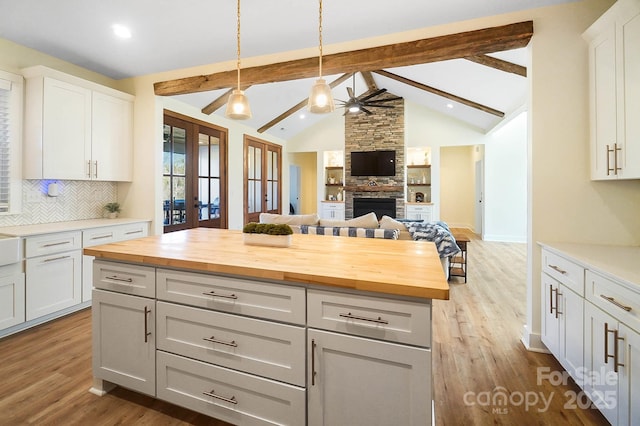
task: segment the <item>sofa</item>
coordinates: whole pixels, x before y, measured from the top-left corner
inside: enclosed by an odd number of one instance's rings
[[[400,221],[384,215],[379,221],[374,212],[365,215],[345,220],[338,220],[320,219],[317,214],[297,215],[284,215],[265,213],[260,213],[260,223],[289,224],[295,233],[335,236],[375,238],[426,241],[435,242],[445,274],[448,279],[449,259],[460,251],[447,225],[443,222]]]

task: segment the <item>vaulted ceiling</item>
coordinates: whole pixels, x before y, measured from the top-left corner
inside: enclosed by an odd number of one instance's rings
[[[184,1],[148,0],[59,0],[48,2],[37,0],[0,0],[0,37],[4,38],[116,79],[233,60],[235,56],[236,14],[234,1],[188,0]],[[528,66],[526,48],[505,46],[492,51],[467,52],[430,61],[401,64],[376,62],[374,67],[347,52],[325,60],[325,79],[330,82],[352,72],[371,71],[371,78],[365,80],[359,72],[356,76],[356,95],[363,94],[373,84],[407,100],[447,114],[482,131],[490,129],[502,120],[493,110],[508,114],[525,103],[527,91],[526,78],[514,71]],[[426,2],[422,0],[404,0],[394,3],[387,0],[323,0],[323,40],[326,52],[339,43],[377,37],[471,19],[564,3],[571,0],[451,0],[444,2]],[[313,48],[318,42],[318,2],[314,0],[242,0],[242,58]],[[326,117],[290,110],[305,99],[315,78],[318,57],[308,59],[305,74],[287,79],[276,77],[282,73],[282,67],[257,69],[266,79],[252,79],[250,70],[242,69],[243,85],[253,84],[247,90],[254,117],[245,124],[286,139]],[[218,84],[201,91],[172,95],[201,109],[211,104],[234,85],[224,78],[236,75],[233,69],[229,74],[214,76]],[[114,39],[110,26],[117,23],[129,26],[133,36],[127,40]],[[353,84],[349,77],[334,87],[334,98],[346,100],[348,87]],[[373,59],[393,59],[396,52],[392,51]],[[348,68],[340,61],[350,57],[352,62]],[[219,108],[212,113],[222,115],[225,108]],[[477,105],[486,106],[488,110],[477,109]]]

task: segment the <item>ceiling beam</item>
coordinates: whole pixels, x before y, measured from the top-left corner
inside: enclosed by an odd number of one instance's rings
[[[368,71],[455,59],[524,47],[528,44],[533,34],[533,21],[524,22],[407,42],[327,55],[323,55],[323,75]],[[242,69],[242,83],[248,85],[261,84],[314,77],[317,75],[318,63],[317,57],[296,60]],[[154,94],[161,96],[168,96],[208,91],[232,87],[237,81],[237,69],[215,73],[154,83]]]
[[[207,105],[201,109],[201,113],[209,115],[211,114],[224,105],[225,105],[230,95],[234,89],[229,89],[229,90]]]
[[[308,98],[306,98],[288,110],[281,114],[258,129],[258,133],[262,133],[272,127],[276,124],[281,121],[303,108],[308,102]],[[344,74],[329,84],[332,89],[346,80],[351,77],[354,73],[348,73]]]
[[[527,77],[527,68],[518,64],[517,64],[487,55],[479,55],[475,56],[464,57],[467,60],[496,69],[502,71],[515,74],[523,77]]]
[[[446,98],[468,106],[482,111],[496,116],[501,118],[504,117],[505,113],[487,106],[480,104],[444,91],[415,81],[383,70],[378,70],[373,72],[400,82]]]
[[[371,72],[369,71],[363,71],[365,72],[361,72],[361,73],[368,88],[368,90],[366,91],[373,92],[379,89],[378,88],[373,77]]]

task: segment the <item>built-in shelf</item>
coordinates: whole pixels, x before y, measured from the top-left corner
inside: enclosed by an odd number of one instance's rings
[[[424,187],[425,186],[429,186],[430,188],[431,184],[429,183],[413,183],[415,184],[408,183],[407,186],[414,187],[420,186]]]
[[[404,186],[378,185],[373,186],[369,185],[361,185],[357,186],[345,186],[345,190],[355,192],[404,192]]]
[[[343,186],[343,183],[338,183],[330,184],[328,183],[324,185],[329,186],[333,186],[338,187]]]
[[[405,166],[409,169],[414,168],[429,168],[432,166],[430,165],[426,165],[422,164],[424,165],[409,165]]]

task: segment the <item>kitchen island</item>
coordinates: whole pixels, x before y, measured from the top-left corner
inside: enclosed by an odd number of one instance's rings
[[[241,232],[200,228],[85,249],[85,254],[94,257],[93,350],[94,394],[105,394],[114,383],[235,424],[431,424],[431,299],[449,299],[448,287],[434,244],[425,242],[304,235],[293,235],[291,247],[279,248],[243,245]]]

